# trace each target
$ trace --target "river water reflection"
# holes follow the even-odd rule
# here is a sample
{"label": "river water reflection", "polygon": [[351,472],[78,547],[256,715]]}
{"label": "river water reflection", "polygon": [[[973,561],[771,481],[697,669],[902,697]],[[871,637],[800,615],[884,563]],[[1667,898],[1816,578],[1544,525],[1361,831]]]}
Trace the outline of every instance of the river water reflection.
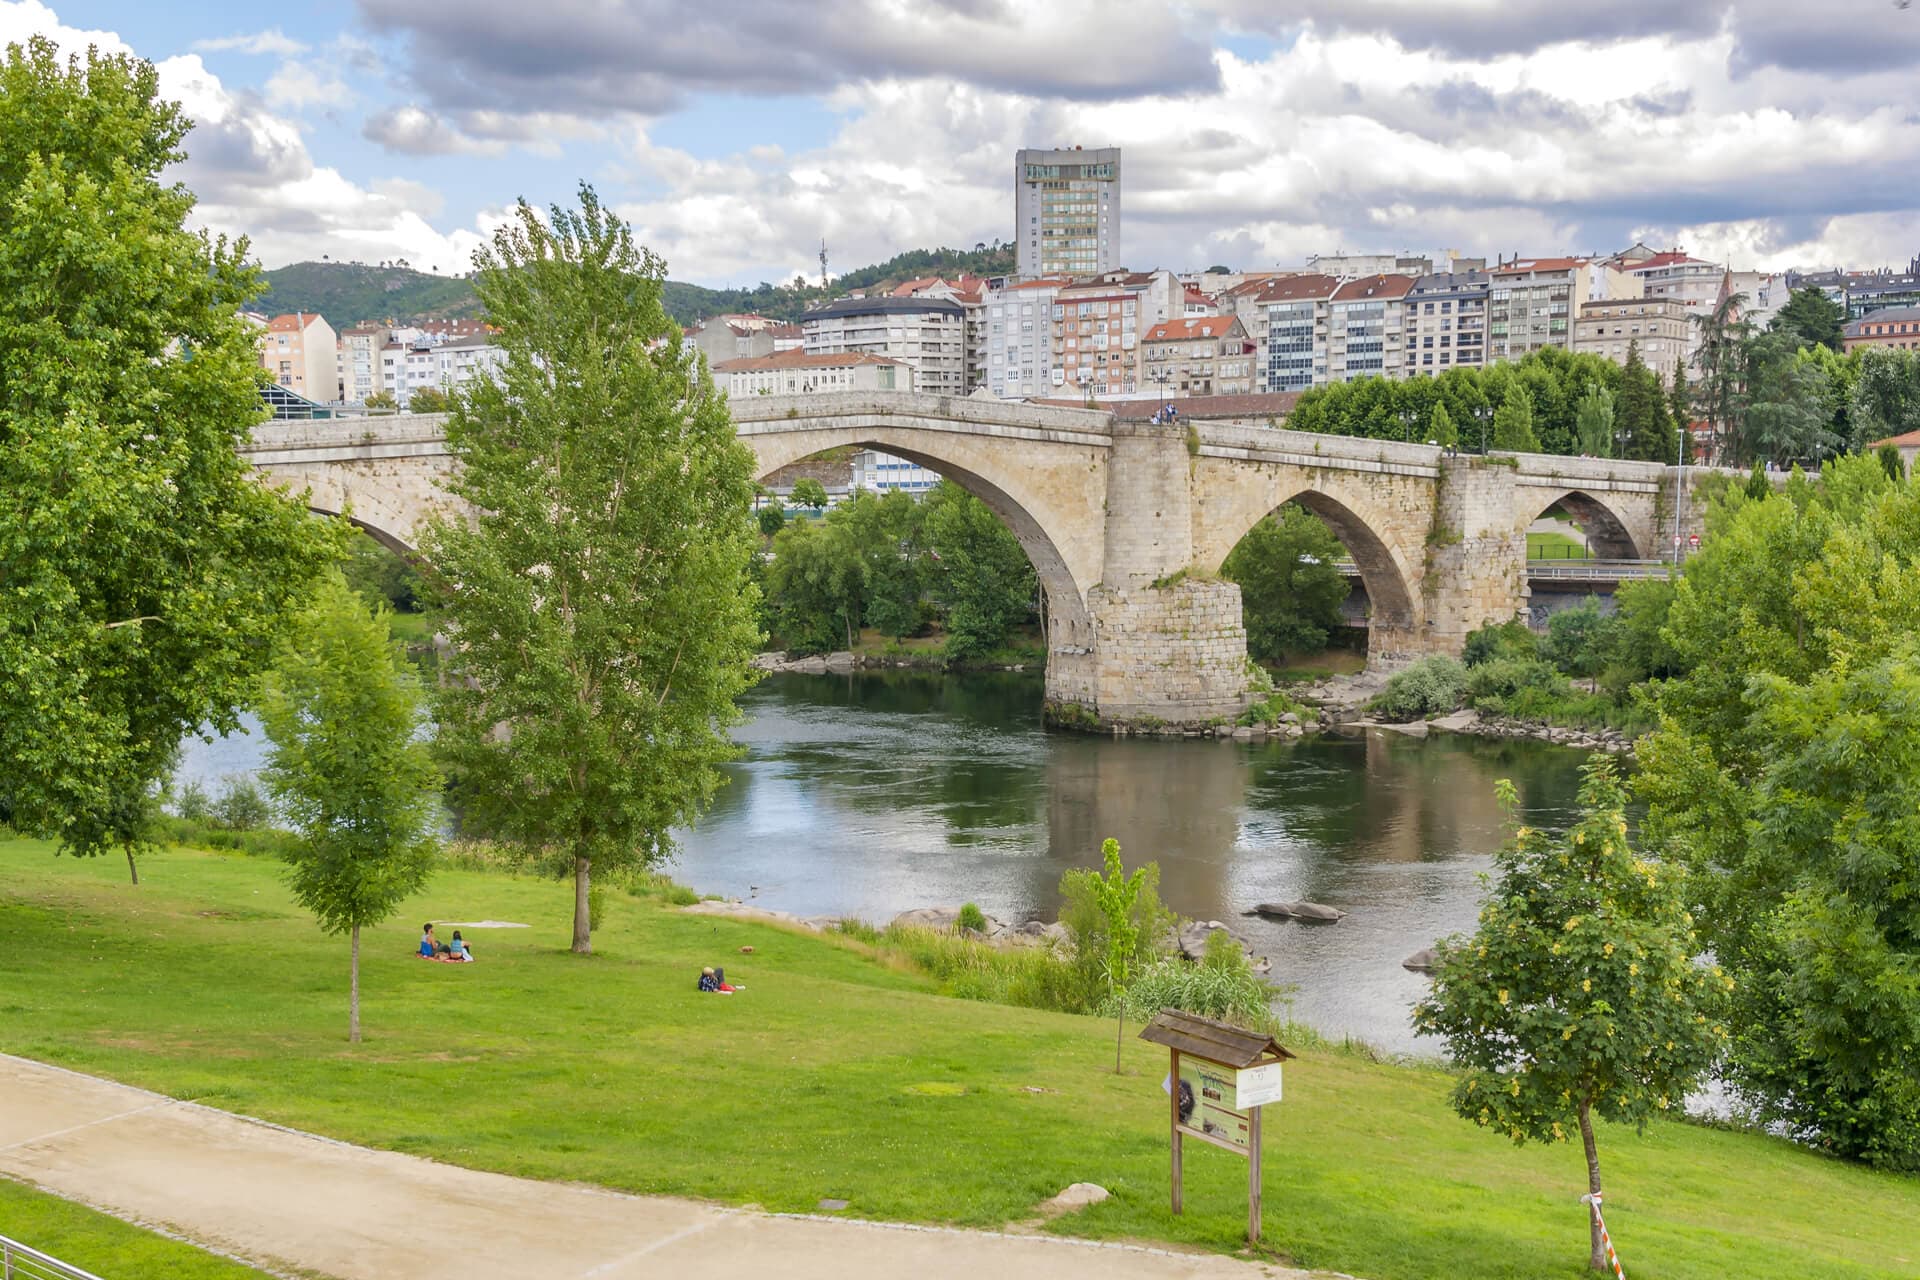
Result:
{"label": "river water reflection", "polygon": [[[1231,922],[1273,959],[1275,977],[1296,987],[1293,1016],[1331,1035],[1351,1034],[1386,1050],[1437,1053],[1437,1044],[1413,1039],[1406,1012],[1426,984],[1399,962],[1438,937],[1473,926],[1489,854],[1502,839],[1494,782],[1513,778],[1528,822],[1551,828],[1570,822],[1582,755],[1542,744],[1441,736],[1419,741],[1385,733],[1257,745],[1206,740],[1141,741],[1043,731],[1039,676],[867,673],[844,677],[772,676],[745,697],[749,719],[735,731],[746,752],[698,829],[685,835],[673,876],[695,888],[805,915],[855,915],[880,924],[909,907],[977,902],[987,913],[1011,921],[1055,917],[1062,872],[1097,865],[1103,837],[1119,838],[1128,865],[1157,860],[1163,899],[1183,916]],[[221,776],[258,766],[257,738],[186,743],[181,770],[215,788]],[[1299,897],[1350,911],[1338,925],[1316,926],[1240,917],[1257,902]]]}
{"label": "river water reflection", "polygon": [[[1063,870],[1098,865],[1101,839],[1118,837],[1127,863],[1158,861],[1163,899],[1183,916],[1232,922],[1274,960],[1275,977],[1297,987],[1293,1016],[1330,1034],[1351,1034],[1387,1050],[1437,1053],[1437,1044],[1413,1040],[1406,1013],[1426,984],[1399,962],[1441,935],[1473,926],[1490,852],[1502,837],[1493,784],[1511,776],[1529,823],[1555,828],[1570,821],[1582,755],[1542,744],[1440,736],[1421,741],[1383,733],[1254,745],[1203,740],[1147,741],[1044,732],[1039,722],[1040,686],[1036,676],[859,674],[849,677],[773,676],[747,696],[750,721],[735,732],[747,751],[708,818],[686,838],[674,876],[704,892],[721,892],[801,914],[853,914],[878,923],[909,907],[974,902],[1002,920],[1053,919]],[[1257,902],[1296,898],[1329,903],[1352,913],[1334,927],[1239,918]]]}

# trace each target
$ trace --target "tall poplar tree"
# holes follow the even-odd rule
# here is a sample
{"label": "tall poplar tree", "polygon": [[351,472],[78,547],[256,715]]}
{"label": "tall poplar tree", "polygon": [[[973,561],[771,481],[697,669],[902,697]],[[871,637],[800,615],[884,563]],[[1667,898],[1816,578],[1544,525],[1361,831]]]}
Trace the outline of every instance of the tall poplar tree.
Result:
{"label": "tall poplar tree", "polygon": [[151,63],[93,52],[63,59],[47,39],[8,47],[0,71],[0,820],[57,838],[65,852],[88,855],[124,849],[134,881],[155,791],[184,735],[204,723],[230,730],[295,607],[334,557],[336,531],[256,483],[235,448],[263,416],[255,338],[239,312],[261,287],[245,246],[186,231],[193,194],[161,180],[189,130],[177,104],[160,100]]}
{"label": "tall poplar tree", "polygon": [[1539,452],[1540,445],[1533,428],[1533,404],[1531,395],[1527,388],[1516,381],[1508,389],[1506,395],[1494,413],[1492,425],[1492,448],[1522,452]]}
{"label": "tall poplar tree", "polygon": [[457,466],[450,488],[469,510],[433,521],[422,539],[453,634],[454,655],[432,697],[464,820],[471,829],[522,848],[574,884],[573,951],[590,952],[592,875],[643,870],[671,856],[673,831],[705,810],[735,749],[727,736],[759,637],[749,567],[756,539],[748,516],[754,481],[752,453],[736,438],[730,415],[660,304],[664,266],[583,183],[577,211],[554,207],[547,222],[525,203],[476,258],[475,286],[506,357],[495,380],[475,382],[456,395],[446,439]]}

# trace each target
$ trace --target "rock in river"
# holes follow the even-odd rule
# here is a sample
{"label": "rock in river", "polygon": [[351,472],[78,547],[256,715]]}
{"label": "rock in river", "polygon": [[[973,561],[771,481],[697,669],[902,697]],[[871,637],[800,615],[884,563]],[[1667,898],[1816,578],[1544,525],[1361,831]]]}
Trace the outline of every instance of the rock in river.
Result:
{"label": "rock in river", "polygon": [[1403,968],[1416,972],[1431,973],[1438,968],[1438,957],[1434,948],[1426,948],[1412,954],[1402,961]]}
{"label": "rock in river", "polygon": [[1321,904],[1303,901],[1258,904],[1250,913],[1270,918],[1296,919],[1308,922],[1337,922],[1349,913],[1339,909]]}

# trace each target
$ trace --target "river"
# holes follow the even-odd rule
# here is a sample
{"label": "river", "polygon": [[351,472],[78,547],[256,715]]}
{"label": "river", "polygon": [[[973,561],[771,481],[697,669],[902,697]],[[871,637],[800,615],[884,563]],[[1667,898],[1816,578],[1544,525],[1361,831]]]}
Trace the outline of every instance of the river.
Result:
{"label": "river", "polygon": [[[707,817],[683,838],[673,877],[698,889],[804,915],[855,915],[880,924],[906,908],[974,901],[988,914],[1013,922],[1054,918],[1063,871],[1098,866],[1102,838],[1119,838],[1128,867],[1150,859],[1160,864],[1162,898],[1183,916],[1230,922],[1273,960],[1274,978],[1294,988],[1292,1016],[1332,1036],[1350,1035],[1387,1051],[1438,1054],[1438,1045],[1413,1039],[1406,1012],[1427,983],[1399,962],[1444,934],[1472,928],[1482,890],[1478,880],[1502,834],[1494,782],[1512,777],[1528,823],[1555,828],[1570,821],[1582,755],[1548,745],[1438,735],[1422,741],[1384,733],[1261,744],[1119,739],[1043,731],[1037,675],[862,673],[849,676],[772,676],[749,693],[736,737],[745,750]],[[258,764],[256,742],[229,738],[209,745],[189,740],[181,770],[209,785]],[[1300,897],[1350,911],[1338,925],[1306,925],[1240,916],[1257,902]]]}

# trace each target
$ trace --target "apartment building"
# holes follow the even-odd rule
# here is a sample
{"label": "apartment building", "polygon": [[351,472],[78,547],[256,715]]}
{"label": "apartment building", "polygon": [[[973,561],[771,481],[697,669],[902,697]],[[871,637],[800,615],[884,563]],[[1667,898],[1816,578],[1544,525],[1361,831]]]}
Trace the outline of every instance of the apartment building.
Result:
{"label": "apartment building", "polygon": [[776,348],[775,330],[782,327],[780,322],[752,313],[722,315],[709,318],[685,330],[685,342],[705,354],[710,367],[724,361],[773,354]]}
{"label": "apartment building", "polygon": [[1890,347],[1911,350],[1920,349],[1920,305],[1881,308],[1846,324],[1843,330],[1843,346],[1849,353],[1858,347]]}
{"label": "apartment building", "polygon": [[1521,259],[1500,264],[1491,270],[1487,322],[1487,360],[1516,360],[1545,346],[1571,347],[1573,322],[1588,301],[1641,296],[1642,280],[1617,267],[1599,261],[1575,258]]}
{"label": "apartment building", "polygon": [[1575,324],[1573,351],[1593,353],[1625,366],[1630,346],[1636,343],[1641,360],[1665,382],[1671,382],[1675,370],[1688,361],[1693,329],[1689,307],[1673,298],[1629,298],[1591,301],[1584,306]]}
{"label": "apartment building", "polygon": [[1366,377],[1405,378],[1408,374],[1406,362],[1406,299],[1417,278],[1409,275],[1376,275],[1342,283],[1330,298],[1326,336],[1326,382],[1344,382]]}
{"label": "apartment building", "polygon": [[272,317],[256,337],[261,363],[278,385],[316,403],[337,403],[341,398],[338,342],[335,331],[320,315],[296,312]]}
{"label": "apartment building", "polygon": [[387,329],[382,325],[361,323],[341,331],[338,336],[338,371],[342,400],[351,403],[363,403],[384,388],[381,379],[381,353],[389,339]]}
{"label": "apartment building", "polygon": [[1329,275],[1342,279],[1349,279],[1367,276],[1399,274],[1419,275],[1430,273],[1435,269],[1431,258],[1407,253],[1336,253],[1309,255],[1305,263],[1307,272]]}
{"label": "apartment building", "polygon": [[480,332],[442,342],[433,348],[438,384],[442,388],[462,386],[482,377],[492,377],[505,362],[506,352],[496,344],[494,335],[484,329]]}
{"label": "apartment building", "polygon": [[1739,294],[1747,300],[1741,305],[1741,315],[1757,329],[1767,329],[1780,309],[1789,301],[1791,293],[1787,274],[1755,271],[1730,271],[1726,273],[1725,288],[1727,295]]}
{"label": "apartment building", "polygon": [[863,352],[890,357],[913,368],[915,389],[938,394],[961,395],[967,391],[968,357],[966,338],[966,309],[960,302],[934,297],[840,298],[806,313],[801,320],[807,354],[818,355]]}
{"label": "apartment building", "polygon": [[1254,345],[1261,386],[1267,392],[1299,392],[1326,381],[1327,328],[1331,301],[1341,282],[1327,274],[1303,274],[1259,281],[1232,293],[1232,313],[1240,319]]}
{"label": "apartment building", "polygon": [[1020,149],[1015,157],[1015,241],[1018,273],[1024,277],[1060,274],[1087,275],[1112,269],[1120,261],[1121,153],[1119,147],[1090,150],[1074,147],[1065,149]]}
{"label": "apartment building", "polygon": [[716,384],[734,399],[758,395],[801,395],[860,390],[889,391],[914,389],[913,369],[900,360],[866,352],[845,352],[828,355],[796,350],[724,361],[710,367]]}
{"label": "apartment building", "polygon": [[1254,349],[1238,319],[1230,316],[1180,318],[1157,324],[1147,331],[1142,346],[1142,386],[1162,398],[1180,396],[1242,395],[1251,393],[1255,384]]}
{"label": "apartment building", "polygon": [[1069,394],[1102,397],[1132,396],[1141,393],[1138,359],[1139,337],[1161,316],[1152,316],[1142,292],[1104,281],[1080,282],[1056,292],[1049,329],[1053,385]]}
{"label": "apartment building", "polygon": [[1066,277],[1047,277],[992,291],[985,298],[985,384],[993,396],[1004,399],[1021,399],[1054,394],[1063,380],[1055,380],[1052,337],[1053,303],[1058,292],[1072,283]]}
{"label": "apartment building", "polygon": [[1436,375],[1455,367],[1481,367],[1485,362],[1486,317],[1491,278],[1484,269],[1427,274],[1416,279],[1406,298],[1406,373]]}

